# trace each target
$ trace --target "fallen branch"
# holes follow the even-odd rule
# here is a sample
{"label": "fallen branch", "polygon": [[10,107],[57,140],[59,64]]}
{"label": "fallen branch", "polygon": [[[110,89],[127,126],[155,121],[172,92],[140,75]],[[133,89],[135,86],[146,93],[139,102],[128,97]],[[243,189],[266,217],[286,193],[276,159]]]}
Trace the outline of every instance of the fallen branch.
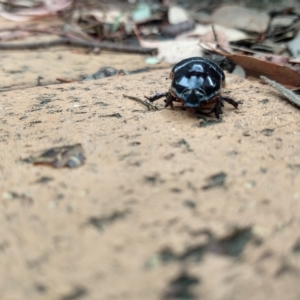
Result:
{"label": "fallen branch", "polygon": [[134,53],[145,54],[153,54],[158,50],[155,48],[143,48],[135,46],[125,45],[108,42],[104,42],[84,41],[74,40],[66,38],[58,39],[46,42],[26,43],[0,43],[0,50],[21,50],[28,49],[30,50],[35,49],[46,48],[64,45],[72,46],[76,47],[93,48],[99,48],[102,50],[106,50],[120,52]]}

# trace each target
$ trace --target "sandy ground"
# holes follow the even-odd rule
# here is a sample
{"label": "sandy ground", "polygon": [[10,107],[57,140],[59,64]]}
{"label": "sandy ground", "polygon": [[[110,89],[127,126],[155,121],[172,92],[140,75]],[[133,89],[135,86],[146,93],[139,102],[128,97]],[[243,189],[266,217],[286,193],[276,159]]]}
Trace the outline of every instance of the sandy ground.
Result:
{"label": "sandy ground", "polygon": [[[75,78],[80,75],[93,73],[102,66],[111,65],[118,68],[133,69],[144,66],[144,57],[106,53],[98,56],[58,49],[54,51],[37,51],[1,52],[0,140],[1,144],[0,161],[0,299],[18,299],[68,300],[77,299],[118,300],[193,299],[244,300],[277,299],[295,300],[300,298],[300,170],[299,145],[300,141],[299,110],[285,101],[271,87],[228,75],[225,94],[244,102],[237,110],[226,104],[221,120],[217,121],[214,117],[196,117],[180,109],[164,109],[162,100],[156,103],[159,110],[150,111],[143,105],[123,97],[123,93],[140,98],[168,88],[168,70],[160,70],[134,75],[67,84],[54,84],[57,77]],[[22,159],[48,148],[82,143],[86,158],[84,165],[74,169],[66,168],[56,169],[48,166],[27,164]],[[45,86],[35,86],[38,75],[43,77]]]}

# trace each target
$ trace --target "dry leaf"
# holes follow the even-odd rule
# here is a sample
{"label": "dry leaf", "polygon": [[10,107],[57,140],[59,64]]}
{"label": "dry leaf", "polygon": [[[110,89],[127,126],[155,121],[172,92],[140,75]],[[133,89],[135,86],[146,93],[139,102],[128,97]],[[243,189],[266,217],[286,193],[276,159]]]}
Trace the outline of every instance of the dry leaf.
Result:
{"label": "dry leaf", "polygon": [[212,30],[208,31],[208,32],[200,38],[201,42],[205,43],[209,43],[214,42],[218,44],[221,48],[225,50],[229,49],[229,43],[227,38],[225,34],[222,30],[215,29],[214,31]]}
{"label": "dry leaf", "polygon": [[233,6],[224,6],[218,9],[214,12],[212,16],[212,20],[214,23],[223,25],[228,27],[245,30],[244,31],[261,33],[265,32],[268,26],[270,17],[267,13],[252,9],[239,6],[231,5]]}
{"label": "dry leaf", "polygon": [[270,27],[284,28],[287,27],[291,26],[298,18],[298,16],[296,15],[280,15],[275,17],[271,20]]}
{"label": "dry leaf", "polygon": [[226,57],[235,64],[241,66],[245,71],[248,76],[258,78],[263,75],[287,87],[294,88],[300,86],[300,73],[293,69],[287,66],[275,64],[271,62],[258,59],[254,57],[244,55],[234,54],[229,54],[219,50],[213,50],[217,53]]}
{"label": "dry leaf", "polygon": [[288,47],[288,48],[292,54],[294,58],[299,58],[300,56],[300,34],[299,31],[295,38],[287,43]]}
{"label": "dry leaf", "polygon": [[52,166],[55,168],[59,168],[66,167],[73,168],[81,166],[85,160],[83,148],[81,144],[74,144],[76,145],[71,145],[59,147],[55,147],[45,150],[41,154],[24,159],[23,161],[35,164],[47,164]]}
{"label": "dry leaf", "polygon": [[158,48],[158,53],[157,58],[165,61],[172,64],[176,63],[181,60],[189,57],[196,56],[202,56],[203,52],[199,46],[199,40],[197,39],[178,40],[166,41],[148,41],[140,39],[140,45],[143,47]]}
{"label": "dry leaf", "polygon": [[288,63],[289,62],[289,58],[285,56],[273,55],[269,55],[265,54],[263,55],[253,56],[256,58],[260,60],[267,61],[276,64],[280,65],[284,65]]}
{"label": "dry leaf", "polygon": [[32,8],[27,8],[16,10],[13,12],[7,12],[2,9],[4,8],[0,6],[0,16],[11,21],[19,22],[23,22],[31,20],[36,18],[50,15],[62,10],[66,8],[72,4],[73,0],[56,0],[58,1],[50,0],[44,0],[43,2],[43,6]]}
{"label": "dry leaf", "polygon": [[85,41],[89,41],[91,42],[95,40],[89,35],[85,32],[84,32],[82,28],[76,24],[66,24],[63,26],[63,30],[66,36],[75,40]]}
{"label": "dry leaf", "polygon": [[[228,42],[230,42],[242,40],[249,38],[249,35],[246,33],[242,31],[235,29],[230,28],[220,25],[215,25],[214,27],[216,32],[222,32],[225,36]],[[202,35],[212,32],[212,26],[210,25],[206,26],[200,25],[201,27],[205,27],[205,30],[198,27],[199,26],[197,25],[194,32],[190,32],[189,34],[192,35],[197,34],[197,32],[199,29],[199,33],[201,36],[201,32],[202,30]]]}
{"label": "dry leaf", "polygon": [[185,22],[191,20],[191,18],[186,10],[179,6],[173,5],[175,6],[171,6],[168,11],[168,19],[169,23],[173,25]]}

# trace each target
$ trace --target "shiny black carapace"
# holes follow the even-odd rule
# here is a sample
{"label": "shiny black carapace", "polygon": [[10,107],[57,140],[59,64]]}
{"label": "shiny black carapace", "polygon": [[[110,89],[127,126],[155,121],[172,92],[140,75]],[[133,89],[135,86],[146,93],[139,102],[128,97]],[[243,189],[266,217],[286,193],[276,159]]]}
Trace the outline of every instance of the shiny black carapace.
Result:
{"label": "shiny black carapace", "polygon": [[152,102],[163,97],[166,97],[165,103],[167,108],[169,106],[173,107],[173,101],[182,102],[184,107],[188,109],[205,113],[210,113],[214,112],[217,119],[221,113],[222,115],[223,100],[237,108],[239,103],[226,96],[221,96],[221,90],[225,83],[225,75],[222,69],[216,64],[210,60],[199,57],[190,57],[192,58],[185,59],[176,64],[172,69],[170,74],[170,78],[172,81],[171,86],[168,92],[155,94],[154,96],[146,97],[148,100]]}

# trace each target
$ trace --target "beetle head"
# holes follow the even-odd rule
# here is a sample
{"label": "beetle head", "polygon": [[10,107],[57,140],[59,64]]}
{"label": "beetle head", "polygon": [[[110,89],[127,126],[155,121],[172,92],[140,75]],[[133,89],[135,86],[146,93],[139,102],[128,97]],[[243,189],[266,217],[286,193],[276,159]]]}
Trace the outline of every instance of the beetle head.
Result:
{"label": "beetle head", "polygon": [[185,89],[182,94],[182,99],[184,102],[186,107],[192,107],[190,108],[197,107],[200,105],[200,102],[208,100],[207,99],[206,94],[204,90],[197,88],[199,89]]}

